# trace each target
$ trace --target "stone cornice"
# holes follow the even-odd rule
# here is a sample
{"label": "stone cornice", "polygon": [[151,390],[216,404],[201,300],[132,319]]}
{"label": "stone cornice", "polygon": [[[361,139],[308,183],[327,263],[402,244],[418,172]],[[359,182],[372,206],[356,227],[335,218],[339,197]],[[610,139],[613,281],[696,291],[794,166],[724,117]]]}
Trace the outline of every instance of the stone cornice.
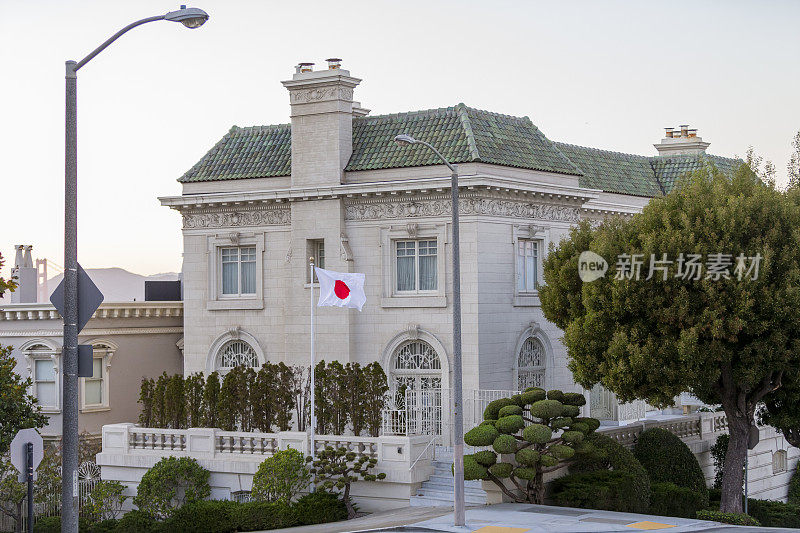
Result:
{"label": "stone cornice", "polygon": [[[103,303],[91,318],[95,319],[134,318],[154,318],[183,317],[183,302],[125,302],[121,303]],[[40,303],[38,304],[12,304],[0,306],[0,321],[17,320],[49,320],[62,319],[51,303]]]}
{"label": "stone cornice", "polygon": [[605,216],[610,215],[615,215],[632,216],[641,212],[643,208],[630,205],[593,200],[590,202],[582,206],[581,211],[586,214],[597,214]]}
{"label": "stone cornice", "polygon": [[[136,335],[159,334],[183,334],[183,327],[148,327],[116,328],[88,328],[83,330],[79,333],[79,337],[103,336],[118,335]],[[0,335],[5,338],[16,337],[61,337],[63,334],[63,328],[56,330],[6,330],[0,331]]]}
{"label": "stone cornice", "polygon": [[[200,212],[208,208],[207,214],[222,212],[239,213],[243,211],[250,212],[271,207],[280,211],[288,202],[343,198],[374,198],[412,194],[443,193],[450,190],[450,178],[426,178],[360,184],[346,184],[324,187],[289,188],[257,191],[191,194],[159,198],[162,205],[183,212]],[[601,191],[571,186],[484,175],[460,176],[459,184],[460,192],[473,190],[501,192],[526,198],[530,201],[553,202],[574,202],[583,203],[597,198]]]}

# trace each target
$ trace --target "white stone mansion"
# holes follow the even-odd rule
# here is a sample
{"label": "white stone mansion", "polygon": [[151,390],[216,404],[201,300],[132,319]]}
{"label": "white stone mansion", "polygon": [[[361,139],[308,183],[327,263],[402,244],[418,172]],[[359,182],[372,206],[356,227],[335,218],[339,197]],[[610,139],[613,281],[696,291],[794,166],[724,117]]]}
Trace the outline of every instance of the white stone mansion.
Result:
{"label": "white stone mansion", "polygon": [[[543,256],[578,220],[639,212],[651,197],[668,192],[677,177],[708,162],[728,170],[735,160],[704,154],[708,145],[687,127],[668,132],[651,158],[551,142],[527,117],[507,116],[458,105],[448,108],[373,116],[352,98],[359,81],[331,60],[328,70],[313,71],[305,64],[284,85],[289,92],[291,124],[233,128],[181,179],[183,194],[159,199],[182,214],[184,242],[184,372],[209,372],[238,364],[257,365],[267,361],[306,366],[309,362],[309,255],[328,270],[366,273],[367,304],[362,312],[335,308],[317,308],[317,359],[382,363],[394,388],[429,389],[450,388],[452,288],[449,171],[428,151],[414,146],[402,148],[391,141],[403,132],[430,143],[460,169],[460,190],[464,389],[519,389],[532,385],[580,391],[569,371],[560,331],[543,317],[538,296]],[[597,401],[592,409],[613,409]]]}

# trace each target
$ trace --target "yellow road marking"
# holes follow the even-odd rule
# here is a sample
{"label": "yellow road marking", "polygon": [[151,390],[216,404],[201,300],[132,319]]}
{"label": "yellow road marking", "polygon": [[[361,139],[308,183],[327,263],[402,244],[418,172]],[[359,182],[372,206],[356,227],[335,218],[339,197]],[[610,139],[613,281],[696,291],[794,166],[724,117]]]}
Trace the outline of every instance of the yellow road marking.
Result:
{"label": "yellow road marking", "polygon": [[669,528],[676,527],[676,525],[665,524],[649,521],[642,521],[626,525],[626,527],[639,529],[644,530],[653,530]]}

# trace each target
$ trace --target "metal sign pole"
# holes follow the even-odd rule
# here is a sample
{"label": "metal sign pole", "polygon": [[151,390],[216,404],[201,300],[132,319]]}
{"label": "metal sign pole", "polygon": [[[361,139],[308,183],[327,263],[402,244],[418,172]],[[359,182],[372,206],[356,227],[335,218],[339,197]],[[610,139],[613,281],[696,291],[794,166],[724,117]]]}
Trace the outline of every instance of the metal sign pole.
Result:
{"label": "metal sign pole", "polygon": [[33,459],[33,443],[29,442],[26,445],[26,461],[27,493],[27,533],[33,533],[34,512],[33,489],[34,457]]}

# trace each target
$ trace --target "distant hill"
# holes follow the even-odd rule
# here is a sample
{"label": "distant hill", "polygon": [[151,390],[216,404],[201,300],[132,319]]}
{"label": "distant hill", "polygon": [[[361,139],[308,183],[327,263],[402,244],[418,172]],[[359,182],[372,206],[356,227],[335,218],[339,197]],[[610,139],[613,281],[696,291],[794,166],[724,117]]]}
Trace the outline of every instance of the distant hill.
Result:
{"label": "distant hill", "polygon": [[[105,302],[117,302],[144,301],[144,281],[165,281],[178,280],[178,274],[172,272],[146,276],[136,274],[117,267],[109,268],[86,269],[86,271],[103,294]],[[50,293],[56,288],[63,278],[63,273],[48,280],[48,289]],[[3,298],[0,298],[0,303],[10,303],[10,293],[6,293]]]}

